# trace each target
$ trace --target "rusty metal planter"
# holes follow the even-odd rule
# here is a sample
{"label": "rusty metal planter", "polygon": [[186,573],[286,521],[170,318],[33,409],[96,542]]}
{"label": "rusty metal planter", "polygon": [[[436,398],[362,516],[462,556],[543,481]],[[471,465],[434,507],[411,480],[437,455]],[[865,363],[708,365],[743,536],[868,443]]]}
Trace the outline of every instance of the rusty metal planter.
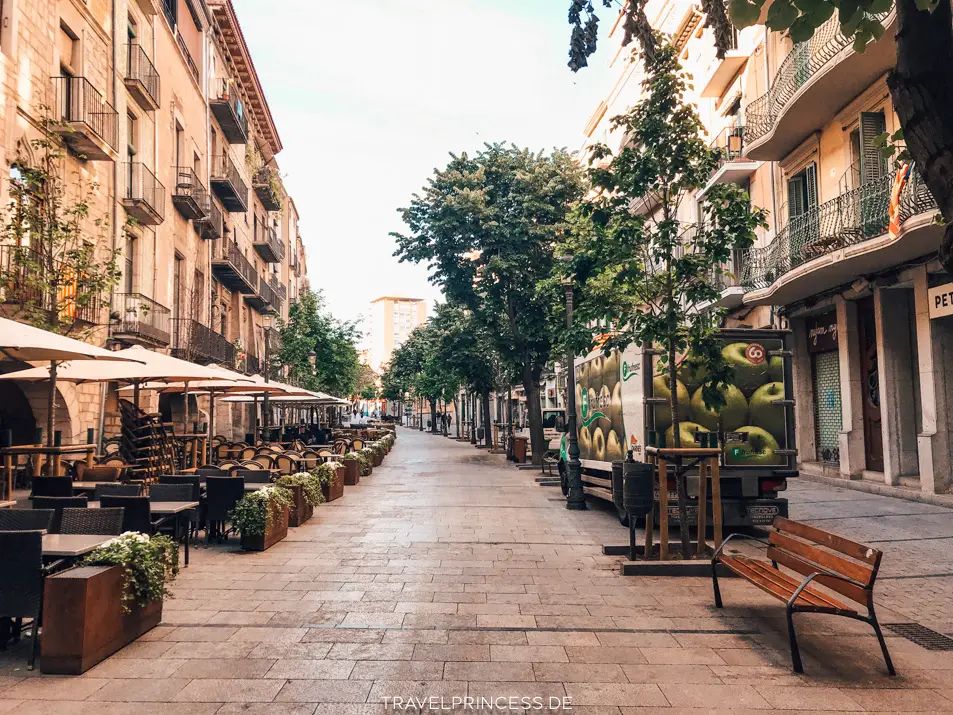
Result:
{"label": "rusty metal planter", "polygon": [[261,535],[253,535],[241,534],[241,545],[244,550],[249,551],[262,551],[266,550],[286,537],[288,532],[289,522],[289,511],[288,507],[283,507],[280,511],[276,512],[277,518],[272,519],[270,523],[267,525],[265,533]]}

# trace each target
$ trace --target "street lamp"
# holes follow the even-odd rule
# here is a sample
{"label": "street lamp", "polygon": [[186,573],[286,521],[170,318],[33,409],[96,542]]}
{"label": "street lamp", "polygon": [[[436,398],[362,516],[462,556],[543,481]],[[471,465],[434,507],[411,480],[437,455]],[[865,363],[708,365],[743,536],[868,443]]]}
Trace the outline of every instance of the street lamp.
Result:
{"label": "street lamp", "polygon": [[[581,468],[577,435],[575,391],[574,386],[574,355],[571,347],[567,347],[566,353],[567,371],[567,413],[568,460],[566,467],[569,492],[567,499],[566,508],[572,510],[585,510],[587,507],[581,479]],[[565,293],[566,305],[566,320],[567,332],[572,329],[573,317],[573,282],[571,278],[567,277],[561,280]],[[558,258],[561,262],[569,263],[574,259],[571,253]]]}

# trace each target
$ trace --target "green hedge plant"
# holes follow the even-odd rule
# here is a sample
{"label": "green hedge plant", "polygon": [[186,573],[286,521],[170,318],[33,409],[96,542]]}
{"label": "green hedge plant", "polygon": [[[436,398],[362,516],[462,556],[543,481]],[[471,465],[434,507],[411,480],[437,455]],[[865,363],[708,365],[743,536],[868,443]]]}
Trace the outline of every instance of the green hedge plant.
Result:
{"label": "green hedge plant", "polygon": [[300,472],[290,475],[282,476],[276,481],[276,485],[281,487],[292,486],[298,486],[302,487],[303,494],[306,501],[311,507],[315,507],[324,502],[324,497],[322,491],[322,481],[315,472]]}
{"label": "green hedge plant", "polygon": [[344,455],[341,459],[348,461],[357,460],[359,464],[359,470],[360,476],[368,476],[371,472],[371,463],[368,451],[366,448],[357,452],[351,451]]}
{"label": "green hedge plant", "polygon": [[237,503],[231,517],[233,525],[243,536],[262,536],[266,533],[268,528],[280,514],[283,508],[291,508],[293,504],[292,496],[289,490],[276,486],[268,486],[247,494]]}
{"label": "green hedge plant", "polygon": [[131,611],[130,604],[135,603],[139,608],[173,597],[167,586],[178,575],[178,545],[168,536],[150,536],[137,532],[127,532],[108,541],[84,558],[81,564],[93,566],[121,566],[124,571],[124,586],[122,600],[122,610],[127,613]]}

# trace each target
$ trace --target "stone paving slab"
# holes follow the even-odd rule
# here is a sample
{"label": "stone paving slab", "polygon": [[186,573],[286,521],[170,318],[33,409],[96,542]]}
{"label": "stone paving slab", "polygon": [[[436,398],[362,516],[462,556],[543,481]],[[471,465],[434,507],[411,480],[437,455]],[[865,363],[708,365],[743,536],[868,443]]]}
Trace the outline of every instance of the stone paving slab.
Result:
{"label": "stone paving slab", "polygon": [[[621,577],[618,558],[602,556],[601,545],[627,539],[607,504],[593,502],[587,512],[568,512],[557,489],[537,486],[533,472],[516,470],[499,456],[477,453],[467,444],[403,429],[384,465],[334,503],[320,507],[311,521],[264,554],[242,554],[235,543],[193,548],[191,567],[183,570],[159,627],[81,677],[51,677],[25,671],[27,641],[0,655],[0,714],[111,715],[379,715],[412,711],[385,706],[383,698],[431,698],[456,712],[473,712],[451,698],[515,698],[570,699],[573,715],[644,715],[648,713],[861,712],[953,712],[953,652],[930,652],[898,636],[887,637],[900,677],[888,678],[870,628],[848,620],[802,615],[797,622],[806,674],[792,673],[780,604],[746,583],[728,579],[723,582],[724,610],[714,610],[709,580]],[[885,549],[876,598],[883,622],[918,622],[948,633],[953,627],[953,511],[819,484],[790,480],[791,516]]]}

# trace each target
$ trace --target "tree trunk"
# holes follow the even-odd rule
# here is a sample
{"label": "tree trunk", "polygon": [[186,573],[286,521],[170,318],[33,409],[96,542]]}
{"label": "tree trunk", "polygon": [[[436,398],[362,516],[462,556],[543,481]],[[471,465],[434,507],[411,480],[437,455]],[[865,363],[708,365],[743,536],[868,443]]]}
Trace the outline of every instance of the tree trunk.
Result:
{"label": "tree trunk", "polygon": [[473,393],[470,398],[470,421],[471,425],[470,434],[470,441],[473,446],[477,444],[476,434],[477,426],[477,397],[476,393]]}
{"label": "tree trunk", "polygon": [[949,69],[953,63],[953,13],[949,2],[940,2],[932,13],[918,10],[915,0],[897,0],[896,7],[898,20],[897,45],[897,66],[887,79],[894,107],[902,127],[904,140],[915,165],[935,199],[947,225],[939,253],[946,272],[953,272],[953,74]]}
{"label": "tree trunk", "polygon": [[461,436],[461,427],[462,413],[460,407],[461,403],[458,396],[453,399],[454,409],[454,420],[456,428],[456,438],[459,440]]}
{"label": "tree trunk", "polygon": [[431,398],[429,399],[430,409],[430,432],[435,434],[438,432],[437,419],[437,401]]}
{"label": "tree trunk", "polygon": [[532,464],[541,465],[547,446],[544,435],[539,392],[539,370],[526,365],[522,369],[522,380],[527,402],[527,415],[530,432],[530,442],[532,454]]}
{"label": "tree trunk", "polygon": [[484,445],[488,448],[493,448],[492,429],[492,421],[490,403],[490,393],[487,391],[483,393],[481,400],[482,402],[482,418],[484,430]]}
{"label": "tree trunk", "polygon": [[[679,513],[679,532],[684,560],[689,560],[691,551],[690,536],[690,529],[688,524],[687,501],[687,476],[683,471],[681,458],[675,458],[677,497]],[[680,423],[677,386],[676,355],[674,347],[671,343],[668,350],[669,383],[673,433],[673,447],[681,448]],[[705,508],[704,504],[699,503],[699,509]],[[659,484],[660,490],[668,486]]]}

